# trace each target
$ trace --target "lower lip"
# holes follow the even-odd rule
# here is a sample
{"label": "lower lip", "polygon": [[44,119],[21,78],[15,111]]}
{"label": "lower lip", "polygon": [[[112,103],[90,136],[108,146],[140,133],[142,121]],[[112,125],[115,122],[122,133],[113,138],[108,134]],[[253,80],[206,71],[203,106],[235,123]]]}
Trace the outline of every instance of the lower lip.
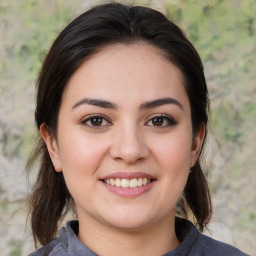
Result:
{"label": "lower lip", "polygon": [[112,186],[102,181],[103,185],[110,191],[120,196],[125,197],[135,197],[143,194],[150,190],[155,184],[156,182],[156,180],[155,180],[144,186],[133,188],[124,188],[120,187]]}

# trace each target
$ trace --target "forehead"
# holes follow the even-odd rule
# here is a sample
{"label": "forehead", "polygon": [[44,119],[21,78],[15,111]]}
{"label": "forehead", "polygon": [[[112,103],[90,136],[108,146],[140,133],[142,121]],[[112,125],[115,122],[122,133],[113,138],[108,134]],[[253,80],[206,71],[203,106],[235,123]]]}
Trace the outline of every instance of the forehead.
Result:
{"label": "forehead", "polygon": [[183,76],[181,72],[167,57],[163,51],[151,45],[144,43],[137,43],[128,45],[116,44],[104,47],[97,52],[86,59],[73,75],[68,83],[63,96],[63,100],[82,97],[94,97],[106,99],[112,101],[114,100],[122,102],[125,98],[134,103],[137,101],[148,101],[154,99],[168,96],[186,99],[187,97],[183,81]]}

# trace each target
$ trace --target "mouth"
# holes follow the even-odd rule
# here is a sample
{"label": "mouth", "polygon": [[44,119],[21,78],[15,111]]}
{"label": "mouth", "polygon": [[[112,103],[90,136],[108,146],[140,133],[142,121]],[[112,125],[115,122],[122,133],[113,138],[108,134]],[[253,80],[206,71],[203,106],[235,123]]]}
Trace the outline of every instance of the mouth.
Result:
{"label": "mouth", "polygon": [[149,191],[154,187],[157,182],[157,178],[146,173],[142,172],[127,172],[123,171],[121,172],[117,172],[113,173],[101,178],[100,180],[105,187],[110,191],[115,194],[122,197],[129,198],[133,198],[137,196],[139,196]]}
{"label": "mouth", "polygon": [[115,178],[103,179],[102,181],[107,184],[114,187],[125,188],[136,188],[145,186],[153,182],[154,180],[154,179],[143,177],[139,177],[141,178],[134,178],[130,179],[122,178]]}

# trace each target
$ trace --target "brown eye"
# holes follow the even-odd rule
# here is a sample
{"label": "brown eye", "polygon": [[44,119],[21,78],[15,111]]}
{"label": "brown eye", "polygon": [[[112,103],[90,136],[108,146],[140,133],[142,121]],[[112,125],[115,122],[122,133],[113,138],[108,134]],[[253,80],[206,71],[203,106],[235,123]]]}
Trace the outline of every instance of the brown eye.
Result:
{"label": "brown eye", "polygon": [[156,117],[152,119],[152,124],[155,126],[162,126],[164,121],[162,117]]}
{"label": "brown eye", "polygon": [[86,127],[96,128],[100,128],[102,127],[111,125],[111,122],[106,118],[102,116],[93,115],[91,116],[90,116],[81,122],[82,124],[88,126]]}
{"label": "brown eye", "polygon": [[145,125],[148,126],[163,128],[169,127],[177,124],[177,121],[172,118],[172,117],[165,115],[158,115],[160,116],[156,116],[152,118],[147,122],[146,123]]}
{"label": "brown eye", "polygon": [[93,117],[95,118],[91,118],[90,121],[92,126],[101,126],[103,122],[103,119],[100,117]]}

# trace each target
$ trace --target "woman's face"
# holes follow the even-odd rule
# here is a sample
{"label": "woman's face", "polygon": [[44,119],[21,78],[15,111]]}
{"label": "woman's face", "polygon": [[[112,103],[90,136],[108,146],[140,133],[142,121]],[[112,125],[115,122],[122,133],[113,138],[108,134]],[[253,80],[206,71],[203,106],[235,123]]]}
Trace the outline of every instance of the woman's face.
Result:
{"label": "woman's face", "polygon": [[103,48],[100,52],[87,59],[73,75],[64,92],[59,113],[57,136],[57,141],[49,136],[44,127],[40,129],[47,144],[56,171],[62,171],[68,188],[75,202],[79,220],[94,225],[102,225],[131,230],[139,230],[163,223],[173,222],[175,214],[175,206],[184,189],[190,169],[194,165],[199,153],[204,134],[204,128],[193,138],[192,133],[191,114],[189,101],[183,85],[183,78],[179,69],[164,57],[163,52],[152,46],[140,43],[126,46],[119,44]]}

